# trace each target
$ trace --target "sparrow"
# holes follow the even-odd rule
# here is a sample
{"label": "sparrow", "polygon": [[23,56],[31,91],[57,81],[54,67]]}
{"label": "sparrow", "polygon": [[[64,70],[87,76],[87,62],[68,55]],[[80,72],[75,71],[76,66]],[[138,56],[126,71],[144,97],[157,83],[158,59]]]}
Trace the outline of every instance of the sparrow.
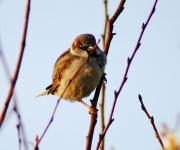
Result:
{"label": "sparrow", "polygon": [[104,73],[105,66],[107,61],[106,54],[99,48],[95,38],[92,34],[81,34],[75,38],[70,48],[63,53],[59,57],[56,61],[54,66],[52,78],[52,84],[48,86],[44,92],[39,95],[40,96],[49,95],[49,94],[58,96],[60,99],[67,100],[73,102],[77,101],[81,103],[88,108],[89,112],[89,113],[93,113],[96,114],[96,110],[92,107],[83,101],[82,98],[89,96],[91,93],[97,86]]}

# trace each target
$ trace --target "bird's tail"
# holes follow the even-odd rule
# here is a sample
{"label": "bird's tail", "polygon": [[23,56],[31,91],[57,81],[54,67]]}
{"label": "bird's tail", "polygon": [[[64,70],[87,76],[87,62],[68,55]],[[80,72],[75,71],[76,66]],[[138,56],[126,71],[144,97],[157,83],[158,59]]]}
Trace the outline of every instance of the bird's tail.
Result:
{"label": "bird's tail", "polygon": [[38,97],[48,95],[49,95],[49,90],[47,90],[45,91],[40,94],[35,97]]}
{"label": "bird's tail", "polygon": [[50,85],[47,87],[46,86],[46,90],[40,94],[35,97],[37,97],[41,96],[48,95],[52,92],[51,91],[52,84]]}

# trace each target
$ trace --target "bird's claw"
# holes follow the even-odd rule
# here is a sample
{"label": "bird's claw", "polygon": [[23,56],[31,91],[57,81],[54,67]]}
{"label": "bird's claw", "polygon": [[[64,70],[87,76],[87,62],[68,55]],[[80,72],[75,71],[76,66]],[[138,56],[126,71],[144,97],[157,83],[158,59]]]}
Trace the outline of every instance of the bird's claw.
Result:
{"label": "bird's claw", "polygon": [[92,107],[90,107],[88,111],[89,111],[89,114],[93,114],[97,116],[97,112],[98,110]]}

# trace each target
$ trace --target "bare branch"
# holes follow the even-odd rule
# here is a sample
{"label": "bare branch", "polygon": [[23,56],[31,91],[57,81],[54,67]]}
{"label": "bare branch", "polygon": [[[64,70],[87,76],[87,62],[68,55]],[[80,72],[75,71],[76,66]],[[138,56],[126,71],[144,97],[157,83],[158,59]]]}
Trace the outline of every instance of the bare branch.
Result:
{"label": "bare branch", "polygon": [[107,20],[109,19],[108,10],[108,0],[104,0],[104,13],[105,17],[104,26],[104,31],[102,35],[102,41],[103,51],[105,48],[105,44],[107,32]]}
{"label": "bare branch", "polygon": [[19,72],[21,65],[22,60],[25,48],[26,40],[27,31],[29,18],[30,10],[30,0],[27,0],[26,9],[25,13],[24,26],[22,35],[22,39],[21,42],[19,55],[16,66],[11,82],[11,83],[7,97],[5,101],[4,106],[1,112],[0,117],[0,127],[1,127],[4,121],[7,110],[13,94],[17,79],[18,79]]}
{"label": "bare branch", "polygon": [[[13,99],[14,97],[13,102],[14,102],[13,111],[15,112],[17,120],[17,126],[16,124],[18,134],[19,150],[21,146],[22,141],[24,145],[24,147],[26,150],[28,149],[26,138],[26,135],[23,123],[21,117],[21,116],[19,112],[18,105],[17,101],[18,102],[17,96],[15,91],[14,90],[14,95]],[[4,53],[2,49],[0,49],[0,56],[3,68],[5,71],[6,77],[8,78],[9,82],[11,82],[11,78],[10,71],[9,67],[5,58]],[[21,132],[22,130],[22,133]],[[22,135],[22,138],[21,136]]]}
{"label": "bare branch", "polygon": [[[90,123],[89,127],[88,134],[86,137],[86,150],[91,150],[93,135],[94,135],[94,131],[97,120],[97,115],[93,114],[91,114],[90,119]],[[103,80],[103,76],[97,87],[94,95],[93,100],[91,100],[91,103],[92,107],[96,109],[98,98],[100,93],[101,87]]]}
{"label": "bare branch", "polygon": [[[124,8],[124,4],[126,0],[121,0],[118,7],[113,16],[109,21],[108,16],[107,18],[107,22],[106,20],[107,26],[107,38],[105,42],[105,47],[104,51],[106,54],[107,55],[108,53],[110,44],[114,34],[112,33],[113,29],[113,25],[116,20],[120,14],[123,10]],[[90,122],[88,134],[86,138],[86,150],[91,150],[92,143],[94,131],[97,120],[97,116],[96,116],[92,114],[91,113]],[[102,82],[103,78],[99,83],[99,85],[97,86],[95,94],[93,100],[91,101],[92,103],[91,102],[92,107],[96,109],[97,104],[98,100],[101,87],[103,80]]]}
{"label": "bare branch", "polygon": [[[100,123],[101,133],[102,133],[105,127],[105,112],[104,114],[105,110],[104,112],[105,106],[105,94],[106,86],[104,82],[102,83],[101,92],[101,100],[99,105],[100,115]],[[109,17],[108,14],[108,0],[104,0],[104,13],[105,17],[104,26],[104,31],[102,35],[102,39],[103,51],[105,48],[105,44],[107,33],[107,23],[106,23]],[[104,138],[100,146],[100,150],[104,150],[105,140]]]}
{"label": "bare branch", "polygon": [[114,32],[113,34],[113,26],[118,17],[124,9],[124,5],[126,1],[127,0],[121,0],[115,12],[114,11],[114,15],[110,18],[112,19],[108,19],[108,17],[106,22],[107,24],[107,38],[105,42],[105,46],[104,51],[107,55],[109,50],[110,44],[112,39],[115,34]]}
{"label": "bare branch", "polygon": [[40,138],[37,136],[36,135],[35,141],[34,150],[39,150],[39,145],[46,133],[52,122],[53,122],[54,116],[58,107],[60,100],[61,99],[58,99],[54,109],[51,117],[49,121],[42,134]]}
{"label": "bare branch", "polygon": [[154,117],[150,115],[143,102],[142,97],[139,93],[139,96],[138,97],[141,104],[141,107],[144,112],[150,121],[154,131],[157,139],[161,146],[163,150],[165,150],[165,149],[164,145],[160,136],[160,134],[159,134],[154,121]]}
{"label": "bare branch", "polygon": [[[21,118],[20,114],[17,109],[16,105],[14,105],[13,111],[15,112],[18,122],[16,126],[18,134],[18,140],[19,146],[19,150],[21,150],[21,145],[22,141],[21,134],[21,124],[22,126],[21,122]],[[28,145],[24,145],[26,146]],[[26,147],[26,148],[27,148],[28,147]]]}
{"label": "bare branch", "polygon": [[[118,91],[115,91],[114,94],[114,100],[111,111],[108,122],[105,128],[103,133],[101,134],[100,134],[98,143],[97,144],[96,150],[98,150],[102,140],[104,137],[108,129],[114,120],[113,117],[114,112],[115,108],[118,98],[119,95],[122,90],[122,89],[128,78],[128,76],[127,78],[128,73],[131,63],[134,58],[135,55],[141,44],[142,43],[140,43],[145,30],[151,18],[155,11],[156,3],[157,5],[158,0],[155,0],[153,7],[145,23],[143,23],[141,32],[140,33],[139,37],[137,41],[137,43],[132,53],[131,57],[128,57],[127,62],[127,64],[124,75],[123,74],[123,79],[119,87]],[[109,35],[107,39],[108,41],[108,38],[111,42],[112,37],[112,33],[110,29],[111,29],[112,25],[111,26],[111,21],[107,23],[110,23],[109,28],[109,32],[111,32],[107,35]],[[107,46],[105,47],[109,48],[109,45],[107,41]],[[115,14],[113,18],[117,18]],[[123,6],[120,5],[119,4],[119,8],[120,6],[123,8]],[[118,10],[120,10],[118,7],[117,11]],[[108,53],[108,49],[106,52]],[[124,4],[123,1],[122,4]]]}
{"label": "bare branch", "polygon": [[[102,84],[101,92],[102,90],[101,95],[101,101],[99,105],[100,113],[100,121],[101,129],[101,133],[103,133],[105,126],[105,110],[104,112],[105,106],[105,94],[106,86],[104,82]],[[104,138],[100,146],[100,150],[104,150],[105,140]]]}

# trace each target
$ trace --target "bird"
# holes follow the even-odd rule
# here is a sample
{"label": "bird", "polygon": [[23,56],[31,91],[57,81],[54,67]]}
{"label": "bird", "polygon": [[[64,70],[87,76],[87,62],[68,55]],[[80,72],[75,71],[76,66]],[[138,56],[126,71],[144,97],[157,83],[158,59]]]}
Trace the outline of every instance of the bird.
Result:
{"label": "bird", "polygon": [[59,56],[54,65],[52,77],[52,84],[49,85],[44,92],[38,95],[39,96],[50,95],[55,95],[59,97],[61,99],[73,102],[77,101],[83,104],[88,110],[90,114],[96,114],[97,112],[94,108],[83,101],[83,98],[89,96],[91,93],[97,86],[104,74],[104,70],[107,62],[107,58],[105,53],[99,48],[95,38],[94,35],[90,34],[81,34],[76,37],[72,43],[71,47]]}

